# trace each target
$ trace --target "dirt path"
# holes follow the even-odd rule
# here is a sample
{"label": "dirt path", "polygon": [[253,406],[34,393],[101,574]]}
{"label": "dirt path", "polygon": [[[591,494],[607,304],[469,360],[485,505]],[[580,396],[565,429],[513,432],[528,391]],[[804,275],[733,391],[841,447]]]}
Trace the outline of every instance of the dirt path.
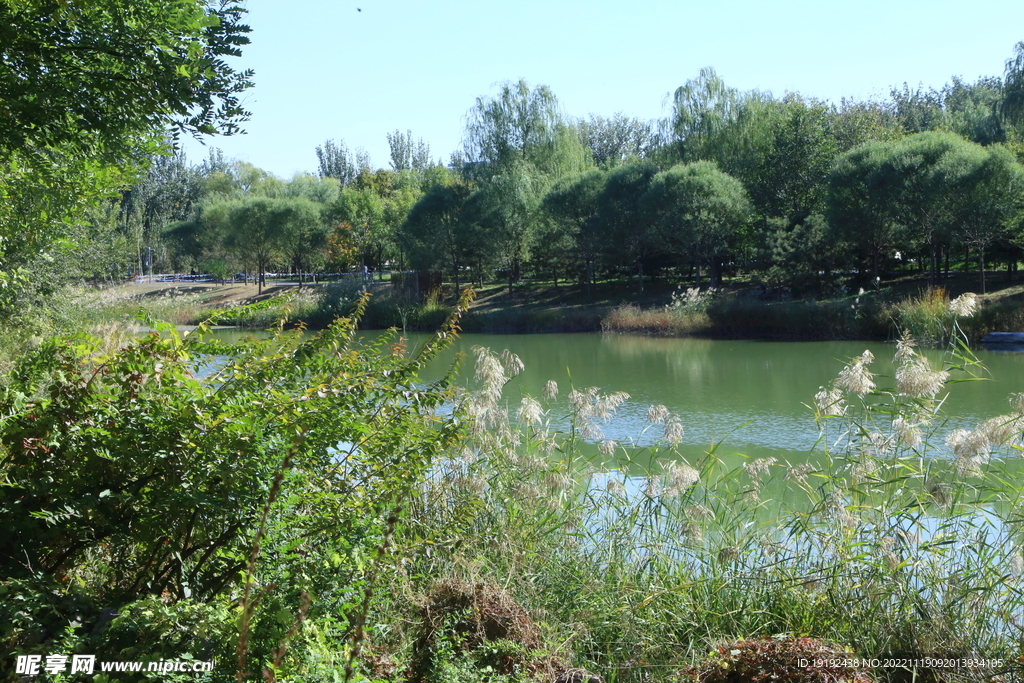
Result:
{"label": "dirt path", "polygon": [[[143,297],[162,297],[184,295],[199,295],[204,305],[214,308],[220,308],[258,301],[270,298],[291,290],[297,289],[297,285],[293,283],[272,284],[264,288],[262,294],[258,293],[257,285],[236,283],[227,284],[178,282],[156,282],[124,285],[124,291]],[[304,285],[305,288],[316,285]]]}

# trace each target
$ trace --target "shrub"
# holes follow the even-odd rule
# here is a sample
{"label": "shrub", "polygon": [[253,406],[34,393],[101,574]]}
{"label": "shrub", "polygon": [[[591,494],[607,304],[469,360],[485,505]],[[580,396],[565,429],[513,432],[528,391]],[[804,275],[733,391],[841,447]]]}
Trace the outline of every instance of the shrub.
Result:
{"label": "shrub", "polygon": [[[315,595],[314,612],[336,610],[357,600],[355,588],[372,568],[361,558],[375,555],[404,498],[422,477],[434,458],[454,441],[461,428],[458,418],[439,419],[435,412],[451,399],[447,380],[424,386],[416,374],[456,330],[452,321],[414,357],[407,359],[396,341],[387,336],[367,347],[355,341],[355,319],[341,319],[315,338],[282,332],[267,340],[250,339],[230,348],[206,338],[207,326],[180,337],[171,325],[111,348],[90,335],[50,339],[20,360],[0,392],[0,518],[0,581],[19,581],[40,597],[56,588],[89,596],[94,604],[117,608],[148,596],[172,603],[213,601],[225,595],[242,601],[242,645],[258,587],[261,609],[295,615],[304,596]],[[18,626],[4,635],[7,648],[37,647],[58,633],[34,633]],[[267,632],[264,650],[276,646],[294,618],[253,621]],[[82,614],[83,628],[94,626],[98,614]]]}

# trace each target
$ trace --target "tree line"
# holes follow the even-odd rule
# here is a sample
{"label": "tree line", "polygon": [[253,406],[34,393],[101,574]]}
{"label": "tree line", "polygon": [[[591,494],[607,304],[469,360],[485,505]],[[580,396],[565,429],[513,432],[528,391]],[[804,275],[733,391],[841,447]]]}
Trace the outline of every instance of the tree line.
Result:
{"label": "tree line", "polygon": [[754,272],[769,291],[827,296],[854,282],[863,286],[898,269],[919,268],[937,282],[956,264],[973,264],[981,274],[996,261],[1013,270],[1020,255],[1024,98],[1024,44],[1019,44],[1002,77],[983,77],[972,83],[956,78],[939,90],[894,88],[887,100],[829,103],[792,93],[781,96],[731,88],[709,67],[671,93],[669,114],[661,121],[643,121],[625,116],[574,118],[564,113],[550,87],[504,82],[494,96],[478,98],[468,112],[463,144],[445,163],[432,157],[429,145],[408,131],[389,133],[390,168],[375,168],[366,152],[331,139],[316,148],[317,172],[283,180],[249,164],[228,160],[215,150],[199,164],[189,164],[183,155],[153,156],[143,177],[119,196],[92,209],[69,258],[69,269],[85,277],[114,279],[149,269],[214,273],[289,271],[300,277],[317,271],[408,269],[441,271],[459,289],[468,282],[504,277],[511,291],[524,278],[580,283],[589,292],[600,278],[631,277],[642,292],[645,280],[662,276],[716,287],[727,272]]}

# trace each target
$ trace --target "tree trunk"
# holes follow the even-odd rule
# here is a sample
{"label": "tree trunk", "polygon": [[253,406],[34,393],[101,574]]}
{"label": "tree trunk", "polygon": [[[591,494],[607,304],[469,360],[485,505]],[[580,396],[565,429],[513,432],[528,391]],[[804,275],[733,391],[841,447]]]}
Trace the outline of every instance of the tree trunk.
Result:
{"label": "tree trunk", "polygon": [[986,293],[985,268],[984,245],[979,243],[978,253],[981,295]]}

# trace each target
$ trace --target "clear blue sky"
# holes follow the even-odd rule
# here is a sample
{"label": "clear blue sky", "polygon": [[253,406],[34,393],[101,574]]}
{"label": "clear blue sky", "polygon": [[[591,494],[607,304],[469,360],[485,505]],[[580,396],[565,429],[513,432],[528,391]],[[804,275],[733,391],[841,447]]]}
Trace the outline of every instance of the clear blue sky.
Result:
{"label": "clear blue sky", "polygon": [[[1018,0],[868,0],[856,2],[722,0],[718,2],[566,0],[518,0],[514,2],[448,0],[248,0],[251,43],[234,65],[256,70],[255,85],[244,99],[253,115],[244,136],[211,139],[206,143],[282,177],[316,169],[315,147],[332,138],[369,151],[375,167],[389,167],[387,132],[410,130],[430,144],[433,157],[445,159],[460,146],[465,117],[477,97],[495,94],[497,82],[522,79],[551,87],[567,114],[574,116],[625,114],[647,120],[664,116],[665,95],[711,65],[729,86],[782,94],[787,91],[837,102],[841,97],[884,99],[891,87],[905,82],[939,88],[955,74],[973,82],[978,76],[1001,75],[1015,43],[1024,40],[1024,4]],[[199,161],[207,151],[189,140],[184,145],[191,161]]]}

